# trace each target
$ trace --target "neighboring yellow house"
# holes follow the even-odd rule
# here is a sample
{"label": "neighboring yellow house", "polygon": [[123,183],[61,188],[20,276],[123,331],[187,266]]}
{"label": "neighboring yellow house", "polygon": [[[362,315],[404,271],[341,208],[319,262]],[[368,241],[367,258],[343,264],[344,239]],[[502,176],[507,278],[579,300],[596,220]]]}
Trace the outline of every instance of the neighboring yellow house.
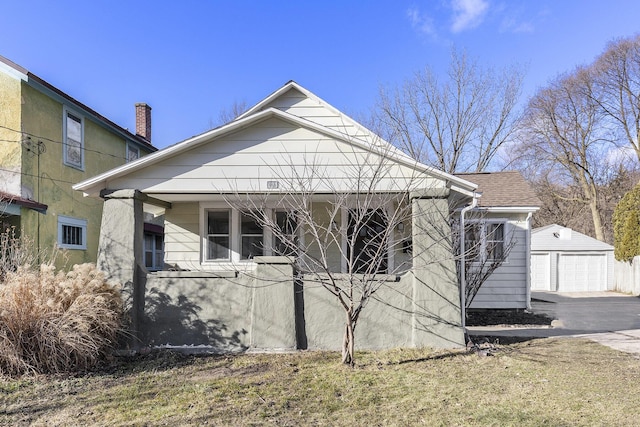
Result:
{"label": "neighboring yellow house", "polygon": [[56,246],[66,249],[69,264],[96,261],[103,201],[86,198],[71,188],[73,184],[157,150],[151,143],[151,108],[145,104],[136,104],[136,134],[129,132],[22,67],[0,56],[0,224],[15,226],[21,235],[31,240],[40,251],[49,251]]}

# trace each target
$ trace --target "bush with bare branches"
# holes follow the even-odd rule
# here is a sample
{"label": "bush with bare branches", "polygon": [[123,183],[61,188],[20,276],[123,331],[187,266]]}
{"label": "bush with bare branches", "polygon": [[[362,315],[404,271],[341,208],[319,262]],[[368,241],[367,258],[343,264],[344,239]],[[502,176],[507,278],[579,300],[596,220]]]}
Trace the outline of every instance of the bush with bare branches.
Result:
{"label": "bush with bare branches", "polygon": [[4,283],[0,284],[0,374],[17,375],[28,373],[51,373],[89,369],[102,359],[115,344],[122,329],[123,305],[119,286],[107,283],[103,274],[92,264],[75,265],[70,272],[56,272],[52,265],[43,264],[38,271],[22,267],[6,273]]}

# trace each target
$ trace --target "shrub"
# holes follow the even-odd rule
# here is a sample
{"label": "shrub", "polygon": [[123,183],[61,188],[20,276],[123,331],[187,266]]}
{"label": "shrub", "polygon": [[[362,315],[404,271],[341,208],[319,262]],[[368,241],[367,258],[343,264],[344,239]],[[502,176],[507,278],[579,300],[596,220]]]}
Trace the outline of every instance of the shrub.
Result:
{"label": "shrub", "polygon": [[19,375],[25,373],[50,373],[90,369],[104,357],[116,342],[122,327],[123,305],[119,287],[106,282],[104,275],[91,264],[75,265],[70,273],[56,272],[52,265],[44,264],[38,272],[21,266],[14,272],[7,272],[4,283],[0,287],[0,373],[8,375]]}
{"label": "shrub", "polygon": [[3,226],[2,232],[0,232],[0,282],[4,280],[7,272],[15,271],[18,266],[32,264],[35,258],[34,258],[33,254],[19,237],[14,226]]}
{"label": "shrub", "polygon": [[635,256],[640,255],[640,185],[636,185],[632,190],[626,193],[617,205],[613,214],[614,242],[614,254],[616,259],[620,261],[631,261]]}

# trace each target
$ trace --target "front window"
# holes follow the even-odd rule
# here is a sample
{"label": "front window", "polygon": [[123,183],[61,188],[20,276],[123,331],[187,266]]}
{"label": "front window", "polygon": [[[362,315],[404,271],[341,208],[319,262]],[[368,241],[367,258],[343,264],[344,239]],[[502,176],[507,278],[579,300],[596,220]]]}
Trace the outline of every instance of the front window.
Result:
{"label": "front window", "polygon": [[87,227],[87,221],[82,219],[73,218],[60,215],[58,217],[58,247],[66,249],[79,249],[83,250],[86,249]]}
{"label": "front window", "polygon": [[364,212],[360,212],[355,210],[349,212],[349,223],[347,235],[348,244],[347,244],[349,263],[352,268],[346,267],[351,271],[357,273],[386,273],[388,266],[387,239],[388,227],[386,215],[382,209],[377,209]]}
{"label": "front window", "polygon": [[285,211],[276,211],[275,214],[276,229],[274,231],[274,255],[283,256],[292,256],[296,254],[298,244],[297,231],[298,228],[296,216],[293,212]]}
{"label": "front window", "polygon": [[216,210],[207,212],[207,243],[206,260],[231,260],[230,235],[230,220],[231,210],[226,210]]}
{"label": "front window", "polygon": [[65,164],[79,169],[82,169],[84,165],[84,160],[83,119],[79,116],[65,110],[64,127],[64,142],[63,146],[64,152],[63,158]]}
{"label": "front window", "polygon": [[241,213],[241,233],[240,237],[241,249],[241,259],[244,260],[251,259],[256,256],[263,256],[263,231],[262,227],[252,213]]}

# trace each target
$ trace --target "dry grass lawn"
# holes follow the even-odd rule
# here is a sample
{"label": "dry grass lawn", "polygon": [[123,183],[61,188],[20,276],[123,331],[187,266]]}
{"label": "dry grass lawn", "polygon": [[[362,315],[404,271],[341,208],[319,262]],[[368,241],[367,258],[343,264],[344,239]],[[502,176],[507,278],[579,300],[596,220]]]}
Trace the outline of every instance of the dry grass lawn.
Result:
{"label": "dry grass lawn", "polygon": [[270,425],[287,426],[310,425],[401,426],[425,425],[432,426],[543,426],[578,426],[582,425],[633,426],[640,424],[640,360],[635,356],[618,352],[592,342],[573,339],[546,339],[499,346],[493,356],[482,357],[464,352],[437,352],[425,350],[400,350],[358,353],[356,369],[340,366],[338,353],[308,352],[292,354],[259,354],[206,357],[187,357],[169,353],[119,362],[96,373],[76,377],[44,376],[15,379],[0,379],[0,426],[66,426],[81,425],[121,426],[138,425]]}

